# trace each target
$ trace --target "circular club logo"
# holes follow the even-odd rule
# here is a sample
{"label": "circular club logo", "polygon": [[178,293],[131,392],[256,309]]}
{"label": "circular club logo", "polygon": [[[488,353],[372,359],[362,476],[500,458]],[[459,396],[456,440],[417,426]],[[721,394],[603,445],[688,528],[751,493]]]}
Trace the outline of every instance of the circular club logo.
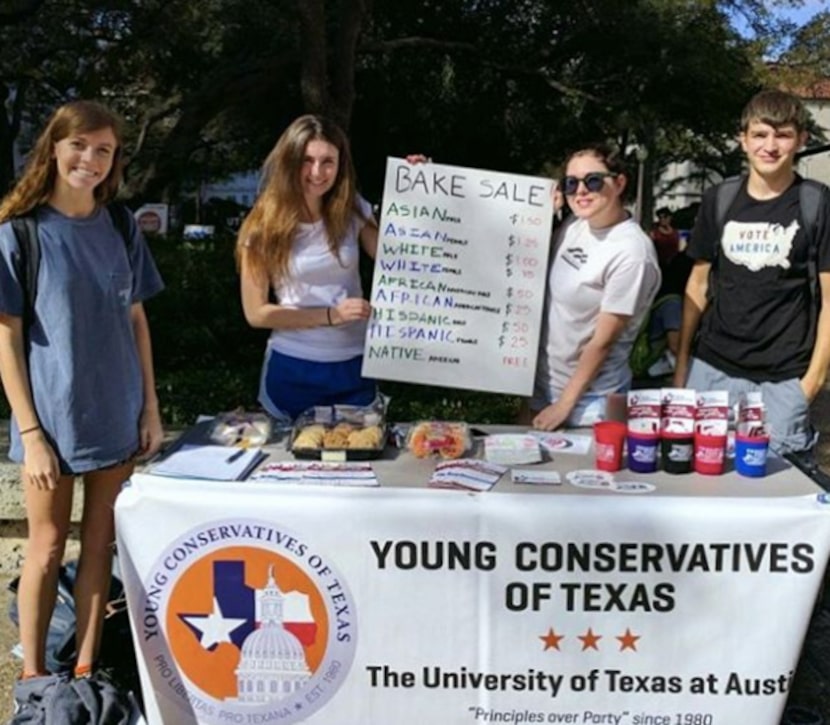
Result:
{"label": "circular club logo", "polygon": [[227,520],[203,525],[174,540],[157,560],[146,580],[139,630],[142,648],[157,700],[171,702],[202,723],[278,722],[284,725],[301,721],[320,709],[339,689],[353,662],[357,637],[356,610],[346,583],[330,561],[301,536],[277,524],[255,520]]}
{"label": "circular club logo", "polygon": [[569,449],[574,445],[571,440],[555,434],[547,434],[549,435],[539,436],[540,442],[548,451],[561,451]]}

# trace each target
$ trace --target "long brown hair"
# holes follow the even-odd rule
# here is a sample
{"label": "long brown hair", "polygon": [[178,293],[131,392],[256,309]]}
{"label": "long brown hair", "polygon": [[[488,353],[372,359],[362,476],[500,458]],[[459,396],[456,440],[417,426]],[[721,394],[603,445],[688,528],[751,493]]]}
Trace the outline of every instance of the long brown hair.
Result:
{"label": "long brown hair", "polygon": [[101,104],[93,101],[80,100],[68,103],[58,108],[53,114],[30,152],[24,172],[13,188],[0,203],[0,222],[26,214],[36,207],[47,202],[54,189],[57,173],[57,165],[54,155],[54,145],[60,141],[75,134],[87,133],[107,128],[111,128],[117,144],[113,157],[113,162],[108,176],[94,188],[94,197],[98,204],[105,204],[115,197],[122,180],[123,164],[122,144],[123,140],[122,122],[119,116]]}
{"label": "long brown hair", "polygon": [[274,274],[281,280],[289,277],[289,261],[292,244],[306,206],[301,181],[301,172],[308,142],[322,140],[335,146],[339,153],[338,173],[332,187],[324,196],[322,202],[322,218],[327,232],[329,249],[336,256],[356,212],[360,213],[356,206],[356,178],[348,141],[342,130],[330,120],[317,115],[305,115],[296,119],[282,134],[263,165],[263,176],[260,193],[252,209],[241,226],[237,239],[236,256],[238,265],[242,264],[243,254],[246,267],[258,278],[271,279]]}

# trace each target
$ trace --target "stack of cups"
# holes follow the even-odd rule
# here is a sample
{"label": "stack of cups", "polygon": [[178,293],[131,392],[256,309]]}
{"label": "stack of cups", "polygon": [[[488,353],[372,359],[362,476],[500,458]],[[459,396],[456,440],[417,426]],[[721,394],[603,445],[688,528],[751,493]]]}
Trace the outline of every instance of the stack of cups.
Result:
{"label": "stack of cups", "polygon": [[725,471],[727,435],[729,420],[729,393],[724,390],[698,392],[694,442],[694,470],[698,473],[706,475],[720,475]]}
{"label": "stack of cups", "polygon": [[657,389],[641,389],[627,392],[627,434],[628,468],[632,471],[639,473],[648,473],[656,471],[658,466],[658,451],[660,443],[660,433],[661,391]]}
{"label": "stack of cups", "polygon": [[735,470],[741,475],[749,477],[761,477],[766,475],[767,456],[770,442],[769,429],[765,423],[766,417],[765,406],[760,392],[754,391],[742,395],[738,405],[738,418],[735,439]]}
{"label": "stack of cups", "polygon": [[664,471],[673,474],[684,474],[692,471],[697,401],[695,390],[686,388],[663,388],[662,392],[661,409],[661,451]]}

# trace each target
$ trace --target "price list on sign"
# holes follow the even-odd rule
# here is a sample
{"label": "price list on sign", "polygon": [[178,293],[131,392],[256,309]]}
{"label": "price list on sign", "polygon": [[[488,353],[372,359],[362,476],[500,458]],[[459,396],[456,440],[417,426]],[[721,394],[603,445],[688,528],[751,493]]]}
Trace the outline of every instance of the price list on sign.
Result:
{"label": "price list on sign", "polygon": [[387,164],[371,299],[372,311],[364,351],[363,375],[367,377],[522,395],[532,393],[546,283],[552,212],[552,180],[434,163],[411,164],[401,159],[389,158]]}

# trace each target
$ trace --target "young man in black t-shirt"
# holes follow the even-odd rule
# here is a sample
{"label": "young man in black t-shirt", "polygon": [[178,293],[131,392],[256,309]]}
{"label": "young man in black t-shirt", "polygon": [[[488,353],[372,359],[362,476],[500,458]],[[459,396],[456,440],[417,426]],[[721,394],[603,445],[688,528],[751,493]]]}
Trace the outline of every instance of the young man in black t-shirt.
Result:
{"label": "young man in black t-shirt", "polygon": [[731,404],[744,392],[761,390],[771,430],[771,446],[780,452],[810,450],[816,438],[809,420],[809,405],[825,383],[830,356],[830,304],[823,305],[818,313],[808,263],[813,243],[820,298],[830,300],[830,190],[823,188],[814,240],[809,241],[800,212],[800,178],[794,171],[795,154],[806,142],[807,111],[797,97],[773,89],[754,96],[744,110],[741,121],[740,141],[747,158],[748,173],[722,221],[717,218],[717,186],[706,191],[686,253],[696,261],[686,286],[680,344],[674,384],[701,390],[728,389]]}

